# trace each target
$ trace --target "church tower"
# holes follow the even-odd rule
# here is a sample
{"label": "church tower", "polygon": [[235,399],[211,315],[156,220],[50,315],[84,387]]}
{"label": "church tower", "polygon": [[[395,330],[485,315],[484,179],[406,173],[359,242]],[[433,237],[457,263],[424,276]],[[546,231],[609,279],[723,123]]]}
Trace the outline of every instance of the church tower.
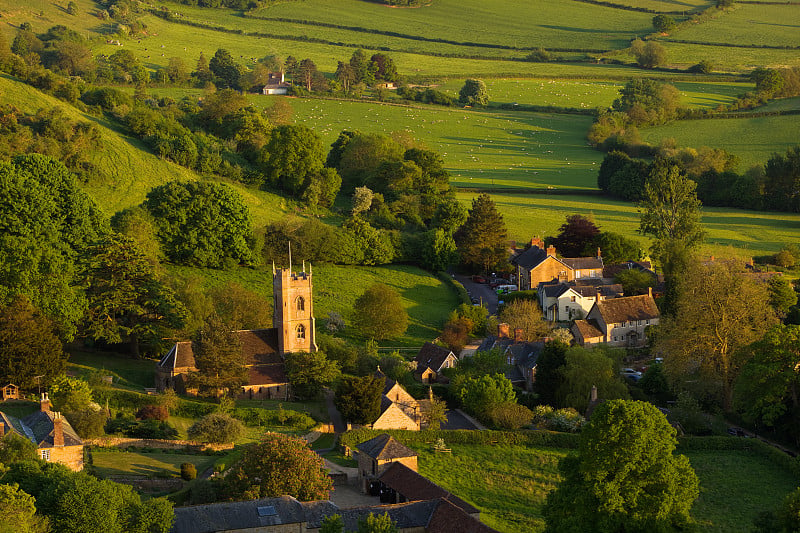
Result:
{"label": "church tower", "polygon": [[291,266],[287,269],[273,267],[273,297],[274,301],[273,326],[277,331],[278,343],[278,348],[281,355],[293,352],[316,352],[318,348],[315,341],[315,320],[313,314],[312,290],[313,286],[311,269],[309,263],[309,272],[305,271],[305,262],[301,272],[291,272]]}

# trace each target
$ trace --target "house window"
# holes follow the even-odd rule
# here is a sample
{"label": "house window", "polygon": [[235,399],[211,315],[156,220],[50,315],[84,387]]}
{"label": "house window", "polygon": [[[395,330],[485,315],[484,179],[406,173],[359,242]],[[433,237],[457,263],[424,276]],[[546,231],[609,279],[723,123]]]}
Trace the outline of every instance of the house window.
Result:
{"label": "house window", "polygon": [[41,452],[41,458],[46,461],[50,461],[50,449],[42,449]]}
{"label": "house window", "polygon": [[574,303],[575,301],[576,303],[576,296],[571,296],[571,297],[570,301]]}
{"label": "house window", "polygon": [[616,343],[617,340],[617,337],[615,336],[614,335],[613,339]]}
{"label": "house window", "polygon": [[296,338],[299,340],[304,340],[306,336],[306,333],[305,326],[301,324],[297,326],[296,331]]}
{"label": "house window", "polygon": [[301,313],[304,312],[305,306],[305,302],[304,297],[300,296],[296,298],[296,307],[297,311]]}
{"label": "house window", "polygon": [[649,325],[650,324],[650,320],[648,318],[646,321],[646,325]]}

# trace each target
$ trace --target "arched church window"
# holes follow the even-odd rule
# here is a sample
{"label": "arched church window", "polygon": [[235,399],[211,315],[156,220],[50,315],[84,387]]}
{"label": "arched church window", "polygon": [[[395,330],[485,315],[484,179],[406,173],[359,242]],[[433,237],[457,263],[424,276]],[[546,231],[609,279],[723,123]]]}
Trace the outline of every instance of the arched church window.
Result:
{"label": "arched church window", "polygon": [[305,308],[305,299],[301,296],[300,296],[296,298],[296,310],[299,312],[303,312]]}
{"label": "arched church window", "polygon": [[297,326],[296,331],[296,338],[299,339],[305,339],[306,335],[306,333],[305,326],[301,324]]}

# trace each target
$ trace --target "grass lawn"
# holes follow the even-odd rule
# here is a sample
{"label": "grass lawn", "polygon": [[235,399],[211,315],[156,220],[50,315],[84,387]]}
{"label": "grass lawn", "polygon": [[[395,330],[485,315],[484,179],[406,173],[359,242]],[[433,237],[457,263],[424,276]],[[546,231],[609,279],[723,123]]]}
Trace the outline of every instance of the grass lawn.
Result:
{"label": "grass lawn", "polygon": [[[492,198],[503,215],[509,231],[509,238],[524,242],[535,236],[556,235],[566,216],[572,214],[580,214],[593,217],[597,225],[604,231],[613,231],[639,240],[646,249],[650,240],[638,234],[639,215],[636,205],[600,196],[559,195],[491,194]],[[740,210],[729,208],[716,208],[708,207],[703,209],[702,221],[708,234],[700,253],[722,257],[734,256],[744,258],[778,251],[784,244],[800,241],[800,215],[796,214]],[[456,195],[467,207],[477,194],[463,191]]]}
{"label": "grass lawn", "polygon": [[20,401],[9,401],[0,403],[0,411],[16,418],[22,418],[40,409],[40,405],[38,402]]}
{"label": "grass lawn", "polygon": [[154,387],[154,377],[155,361],[146,359],[133,359],[123,354],[110,352],[92,352],[76,350],[71,350],[68,366],[79,373],[88,370],[98,370],[105,374],[114,376],[114,383],[139,389]]}
{"label": "grass lawn", "polygon": [[334,447],[336,442],[336,435],[333,433],[322,433],[316,440],[311,443],[311,448],[315,450],[328,449]]}
{"label": "grass lawn", "polygon": [[[763,164],[776,152],[785,153],[788,148],[800,143],[800,121],[797,116],[784,116],[678,121],[665,125],[641,130],[642,139],[651,144],[658,145],[662,138],[675,138],[678,145],[697,148],[704,146],[722,148],[738,156],[740,160],[739,171],[743,172],[753,165]],[[795,99],[790,99],[787,105],[796,104]]]}
{"label": "grass lawn", "polygon": [[[566,454],[565,450],[546,448],[531,448],[520,446],[485,446],[452,444],[452,454],[436,454],[424,448],[418,449],[420,472],[442,486],[480,509],[482,521],[501,532],[542,531],[544,527],[541,510],[548,493],[555,488],[559,480],[557,462]],[[693,509],[693,514],[704,532],[733,532],[747,530],[758,513],[776,506],[783,497],[797,486],[797,479],[772,463],[758,455],[740,451],[716,451],[712,452],[692,452],[687,454],[700,479],[701,494]]]}
{"label": "grass lawn", "polygon": [[217,458],[213,456],[182,454],[171,454],[156,452],[151,453],[139,452],[129,452],[98,450],[92,450],[93,464],[99,476],[103,477],[116,476],[149,476],[157,474],[166,470],[175,475],[180,475],[180,464],[190,462],[196,465],[198,475],[212,465]]}

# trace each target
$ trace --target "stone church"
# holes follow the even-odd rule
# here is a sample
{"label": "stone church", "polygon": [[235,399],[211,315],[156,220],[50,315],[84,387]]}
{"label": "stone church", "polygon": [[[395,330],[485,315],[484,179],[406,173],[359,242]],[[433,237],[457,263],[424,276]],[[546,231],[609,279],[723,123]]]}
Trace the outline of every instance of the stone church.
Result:
{"label": "stone church", "polygon": [[[249,380],[242,388],[238,397],[252,399],[279,399],[288,400],[290,396],[289,383],[285,373],[284,354],[295,352],[317,352],[315,337],[315,321],[313,311],[313,284],[310,263],[307,273],[305,262],[301,272],[292,272],[291,265],[286,269],[273,267],[273,328],[235,331],[240,340]],[[187,386],[188,373],[197,371],[191,341],[182,341],[175,344],[156,366],[156,387],[160,390],[171,388],[181,393],[196,394],[197,390]]]}

